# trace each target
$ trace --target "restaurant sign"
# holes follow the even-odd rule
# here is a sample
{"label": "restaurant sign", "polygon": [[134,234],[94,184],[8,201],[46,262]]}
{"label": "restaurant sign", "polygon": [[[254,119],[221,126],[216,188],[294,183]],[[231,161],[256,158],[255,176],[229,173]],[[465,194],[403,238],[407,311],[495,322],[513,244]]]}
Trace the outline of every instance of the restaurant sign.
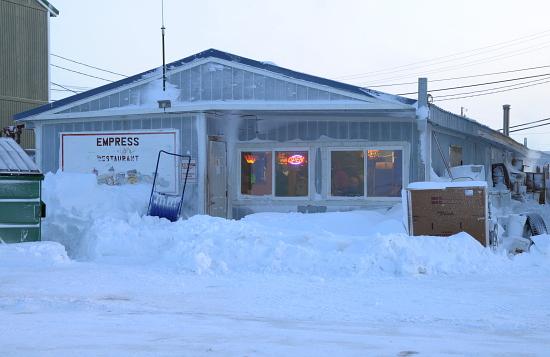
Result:
{"label": "restaurant sign", "polygon": [[[174,129],[167,130],[144,130],[97,132],[66,132],[60,133],[60,166],[62,171],[86,173],[92,173],[96,175],[99,183],[105,183],[111,185],[152,181],[159,151],[163,150],[173,153],[178,153],[178,130]],[[177,172],[175,162],[169,161],[161,168],[164,173],[176,178]]]}

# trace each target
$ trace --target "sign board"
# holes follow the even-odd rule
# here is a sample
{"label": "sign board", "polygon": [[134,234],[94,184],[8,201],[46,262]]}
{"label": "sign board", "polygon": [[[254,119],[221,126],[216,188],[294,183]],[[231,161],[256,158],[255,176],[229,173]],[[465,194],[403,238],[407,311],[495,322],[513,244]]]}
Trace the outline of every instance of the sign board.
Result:
{"label": "sign board", "polygon": [[[189,165],[189,170],[187,174],[187,183],[197,183],[197,168],[196,159],[191,158]],[[185,179],[185,177],[187,169],[188,164],[187,161],[183,160],[181,165],[182,167],[181,173],[182,177],[182,183]]]}
{"label": "sign board", "polygon": [[[163,150],[176,154],[179,150],[178,139],[179,135],[178,130],[173,129],[167,130],[145,130],[98,132],[68,132],[60,133],[60,166],[62,171],[86,173],[94,173],[98,178],[98,182],[114,185],[119,184],[143,182],[152,182],[159,151]],[[171,177],[168,180],[173,189],[176,189],[177,181],[177,168],[174,160],[163,164],[164,167],[158,169]]]}

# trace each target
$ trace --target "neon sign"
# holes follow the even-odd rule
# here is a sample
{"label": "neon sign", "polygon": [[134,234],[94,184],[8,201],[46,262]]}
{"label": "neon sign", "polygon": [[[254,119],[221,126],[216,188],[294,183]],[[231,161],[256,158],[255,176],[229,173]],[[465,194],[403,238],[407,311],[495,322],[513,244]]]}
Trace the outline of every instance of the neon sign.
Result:
{"label": "neon sign", "polygon": [[256,157],[254,155],[250,154],[246,154],[245,153],[244,158],[246,162],[246,163],[250,164],[254,164],[256,160]]}
{"label": "neon sign", "polygon": [[302,155],[297,154],[290,156],[287,160],[288,164],[295,165],[300,165],[304,163],[305,161],[305,157]]}

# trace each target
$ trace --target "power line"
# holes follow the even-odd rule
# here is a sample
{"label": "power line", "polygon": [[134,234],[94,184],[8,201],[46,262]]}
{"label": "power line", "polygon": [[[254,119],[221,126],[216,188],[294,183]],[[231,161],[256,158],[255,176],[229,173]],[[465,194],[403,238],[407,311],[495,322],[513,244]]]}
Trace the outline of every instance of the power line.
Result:
{"label": "power line", "polygon": [[[550,120],[550,118],[546,118],[544,119],[538,120],[515,125],[508,127],[510,128],[514,128],[532,124],[541,122]],[[498,129],[498,131],[503,131],[503,129]]]}
{"label": "power line", "polygon": [[456,57],[456,56],[473,52],[478,52],[485,49],[497,47],[505,47],[509,44],[519,42],[525,40],[529,38],[532,40],[547,36],[550,30],[546,30],[544,31],[525,36],[520,37],[512,40],[501,42],[492,45],[476,48],[471,50],[463,51],[447,55],[434,58],[428,60],[424,60],[411,63],[404,65],[396,66],[381,70],[349,75],[338,77],[336,78],[345,79],[350,79],[354,78],[367,76],[371,74],[378,73],[391,73],[397,71],[391,71],[396,69],[408,67],[420,64],[425,63],[435,62],[441,59],[445,59],[451,57]]}
{"label": "power line", "polygon": [[50,64],[51,66],[65,70],[76,73],[86,76],[102,80],[109,82],[113,82],[115,81],[96,76],[85,73],[70,69],[60,66],[54,64]]}
{"label": "power line", "polygon": [[[456,69],[460,69],[481,64],[493,62],[496,60],[502,60],[508,58],[522,55],[528,53],[546,48],[550,46],[550,44],[545,44],[544,46],[540,46],[536,47],[535,46],[503,53],[495,56],[487,57],[468,62],[455,64],[450,66],[442,67],[427,71],[421,72],[417,72],[415,76],[442,72]],[[396,80],[401,78],[410,77],[410,75],[398,75],[396,76],[383,78],[376,80],[377,81],[373,84],[377,84],[381,81]]]}
{"label": "power line", "polygon": [[[454,87],[442,88],[431,90],[428,92],[434,92],[450,90],[458,89],[467,88],[486,85],[513,81],[534,78],[548,76],[550,75],[550,73],[545,73],[547,74],[542,74],[530,76],[520,77],[496,81],[480,83],[468,85],[458,86]],[[407,92],[409,93],[404,93],[398,94],[396,95],[402,96],[414,94],[416,94],[419,92]]]}
{"label": "power line", "polygon": [[547,118],[535,121],[523,123],[524,124],[519,124],[512,126],[508,127],[511,128],[513,128],[527,125],[540,122],[550,120],[550,116],[549,118]]}
{"label": "power line", "polygon": [[509,85],[495,87],[479,90],[459,93],[437,96],[437,98],[442,98],[451,97],[470,94],[477,93],[481,93],[498,89],[508,88],[515,87],[527,84],[534,83],[546,80],[548,78],[539,78],[541,79],[537,79]]}
{"label": "power line", "polygon": [[[550,134],[550,132],[537,132],[535,133],[521,133],[522,136],[523,135],[546,135]],[[516,135],[520,135],[520,134],[513,134]]]}
{"label": "power line", "polygon": [[62,85],[69,88],[69,89],[73,89],[79,91],[79,90],[83,90],[83,91],[91,89],[91,87],[81,86],[65,84],[60,84]]}
{"label": "power line", "polygon": [[[461,99],[475,97],[488,95],[493,94],[510,91],[525,88],[539,85],[547,83],[550,83],[550,80],[538,83],[523,86],[515,88],[499,90],[500,91],[493,91],[491,92],[472,95],[464,96],[460,97],[443,99],[437,100],[438,101],[445,101]],[[434,102],[437,98],[438,97],[434,97]]]}
{"label": "power line", "polygon": [[[546,68],[550,67],[550,65],[544,65],[540,66],[532,67],[504,71],[487,73],[473,75],[457,77],[446,78],[431,80],[430,78],[430,83],[462,79],[474,78],[479,77],[495,75],[510,73],[519,72],[537,69]],[[398,83],[377,85],[369,86],[369,88],[385,87],[396,86],[416,84],[419,82],[415,81],[413,82]]]}
{"label": "power line", "polygon": [[[72,90],[64,86],[54,82],[51,82],[52,84],[57,86],[63,88],[63,90],[72,92],[76,94],[80,92],[73,90]],[[55,90],[54,88],[53,90]]]}
{"label": "power line", "polygon": [[51,55],[71,62],[75,63],[91,68],[105,72],[117,75],[124,77],[129,77],[126,75],[122,74],[112,71],[101,68],[94,66],[81,62],[71,59],[55,54],[52,53]]}
{"label": "power line", "polygon": [[532,126],[525,128],[518,129],[512,130],[510,130],[510,133],[520,131],[526,130],[538,127],[550,125],[550,123],[543,123],[545,124],[541,124],[533,126]]}
{"label": "power line", "polygon": [[77,94],[82,92],[74,92],[70,90],[66,89],[55,88],[51,88],[52,91],[65,92],[69,92],[75,93]]}

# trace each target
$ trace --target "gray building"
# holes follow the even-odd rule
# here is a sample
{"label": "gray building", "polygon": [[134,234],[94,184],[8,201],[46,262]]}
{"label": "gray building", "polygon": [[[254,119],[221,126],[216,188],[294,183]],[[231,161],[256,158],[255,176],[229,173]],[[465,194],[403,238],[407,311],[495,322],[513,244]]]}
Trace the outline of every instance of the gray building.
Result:
{"label": "gray building", "polygon": [[[5,127],[15,125],[11,117],[16,113],[48,103],[49,99],[49,18],[59,14],[58,10],[45,0],[0,0],[0,130]],[[34,149],[34,136],[31,130],[23,130],[21,141],[22,146],[27,149]]]}
{"label": "gray building", "polygon": [[[136,166],[144,178],[153,170],[157,151],[162,148],[192,156],[193,170],[186,194],[184,215],[202,213],[237,219],[249,213],[265,211],[296,211],[309,212],[387,207],[401,201],[401,189],[411,182],[429,180],[434,173],[444,174],[444,163],[487,165],[516,157],[528,157],[529,150],[507,137],[474,121],[444,111],[428,103],[427,82],[420,79],[418,100],[391,95],[294,71],[273,65],[211,49],[167,65],[166,83],[164,91],[162,68],[146,72],[18,114],[16,119],[35,129],[37,147],[37,162],[44,172],[59,170],[89,172],[104,178],[108,170],[117,177],[136,176]],[[435,137],[443,149],[435,150]]]}

